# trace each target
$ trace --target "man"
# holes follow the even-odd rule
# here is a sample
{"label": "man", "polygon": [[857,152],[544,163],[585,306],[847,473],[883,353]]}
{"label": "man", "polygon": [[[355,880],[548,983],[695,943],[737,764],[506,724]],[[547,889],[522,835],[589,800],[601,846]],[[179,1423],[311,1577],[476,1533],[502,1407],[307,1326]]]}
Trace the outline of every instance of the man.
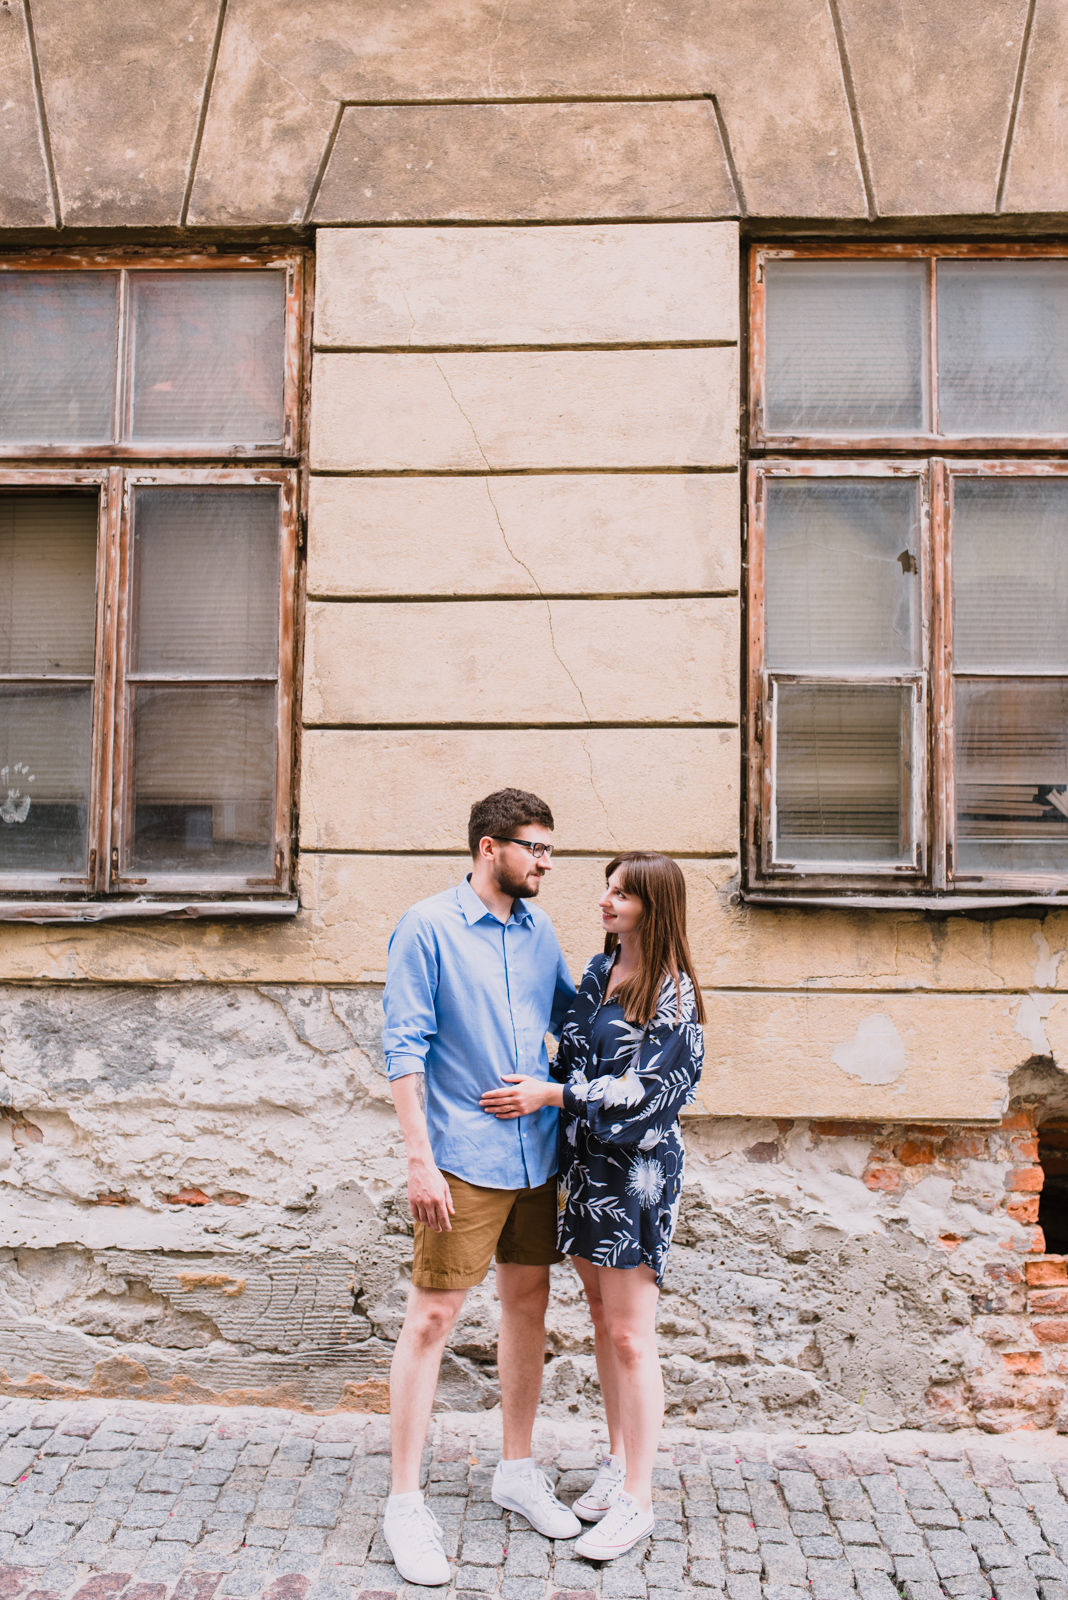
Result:
{"label": "man", "polygon": [[383,1530],[401,1576],[416,1586],[446,1584],[451,1577],[438,1526],[419,1489],[420,1464],[444,1347],[469,1288],[483,1281],[494,1254],[501,1316],[498,1350],[504,1437],[491,1495],[498,1504],[521,1513],[547,1538],[572,1538],[583,1525],[555,1496],[531,1457],[531,1438],[544,1364],[544,1324],[552,1262],[562,1259],[556,1248],[557,1111],[551,1107],[516,1119],[498,1119],[479,1108],[480,1096],[510,1074],[549,1078],[545,1033],[558,1033],[575,991],[549,917],[531,905],[551,864],[553,818],[549,807],[535,795],[511,788],[493,793],[472,807],[468,833],[473,869],[460,885],[418,903],[400,920],[389,945],[383,1040],[392,1091],[408,1157],[408,1195],[415,1226],[412,1287],[390,1377],[393,1480]]}

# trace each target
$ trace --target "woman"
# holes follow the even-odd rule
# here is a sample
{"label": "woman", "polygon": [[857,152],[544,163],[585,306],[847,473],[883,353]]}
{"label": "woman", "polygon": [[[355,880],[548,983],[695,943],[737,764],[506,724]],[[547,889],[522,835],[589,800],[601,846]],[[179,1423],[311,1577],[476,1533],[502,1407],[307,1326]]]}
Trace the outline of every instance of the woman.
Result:
{"label": "woman", "polygon": [[655,1336],[656,1305],[681,1194],[684,1152],[677,1118],[694,1097],[703,1058],[703,1010],[685,932],[685,879],[674,860],[648,851],[618,855],[606,868],[607,887],[599,903],[606,935],[604,953],[590,960],[562,1035],[551,1084],[514,1076],[503,1080],[516,1087],[487,1093],[480,1103],[499,1117],[515,1117],[548,1104],[562,1107],[558,1188],[560,1250],[573,1257],[588,1299],[594,1326],[595,1354],[609,1429],[609,1448],[593,1485],[572,1507],[582,1519],[597,1524],[576,1542],[575,1552],[600,1561],[620,1556],[653,1529],[651,1474],[663,1418],[663,1387]]}

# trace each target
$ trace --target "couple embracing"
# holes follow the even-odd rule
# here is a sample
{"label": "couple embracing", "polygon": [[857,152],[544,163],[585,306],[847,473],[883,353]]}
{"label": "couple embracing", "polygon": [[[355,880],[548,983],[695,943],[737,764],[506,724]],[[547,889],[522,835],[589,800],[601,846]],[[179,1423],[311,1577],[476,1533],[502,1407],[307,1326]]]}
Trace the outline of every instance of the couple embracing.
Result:
{"label": "couple embracing", "polygon": [[[663,1388],[655,1335],[656,1304],[681,1195],[683,1160],[678,1114],[693,1099],[703,1056],[703,1011],[686,940],[684,879],[673,860],[650,852],[625,853],[609,863],[600,907],[606,938],[576,992],[548,915],[532,904],[551,865],[553,814],[537,795],[505,788],[474,805],[468,827],[473,869],[458,886],[418,903],[402,918],[390,942],[383,1043],[408,1159],[408,1194],[415,1225],[412,1288],[390,1378],[393,1481],[383,1529],[399,1572],[413,1585],[443,1585],[451,1579],[440,1528],[420,1492],[420,1466],[443,1350],[469,1288],[482,1282],[494,1257],[501,1314],[498,1350],[504,1449],[493,1479],[492,1498],[551,1539],[577,1539],[575,1552],[599,1562],[621,1555],[653,1530],[651,1474],[663,1416]],[[569,1508],[558,1500],[532,1457],[532,1434],[543,1372],[550,1265],[570,1256],[587,1296],[610,1443],[593,1485]],[[551,1067],[544,1039],[549,1032],[561,1040]]]}

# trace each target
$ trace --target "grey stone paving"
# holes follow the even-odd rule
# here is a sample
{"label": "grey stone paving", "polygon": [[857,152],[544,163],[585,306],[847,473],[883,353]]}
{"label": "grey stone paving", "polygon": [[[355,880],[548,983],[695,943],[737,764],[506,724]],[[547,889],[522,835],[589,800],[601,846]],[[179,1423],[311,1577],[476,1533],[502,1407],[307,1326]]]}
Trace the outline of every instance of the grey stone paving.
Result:
{"label": "grey stone paving", "polygon": [[[0,1400],[0,1600],[391,1600],[474,1600],[485,1595],[515,1600],[871,1600],[1068,1600],[1068,1440],[1039,1434],[998,1439],[972,1434],[808,1437],[667,1432],[655,1474],[657,1530],[627,1556],[603,1567],[575,1557],[569,1544],[547,1541],[490,1501],[497,1421],[487,1414],[438,1417],[425,1459],[426,1493],[443,1527],[455,1574],[449,1589],[426,1590],[403,1585],[378,1528],[388,1480],[386,1419],[353,1415],[312,1416],[265,1409],[217,1410],[117,1402],[47,1403]],[[536,1451],[567,1501],[592,1479],[599,1431],[586,1424],[540,1424]]]}

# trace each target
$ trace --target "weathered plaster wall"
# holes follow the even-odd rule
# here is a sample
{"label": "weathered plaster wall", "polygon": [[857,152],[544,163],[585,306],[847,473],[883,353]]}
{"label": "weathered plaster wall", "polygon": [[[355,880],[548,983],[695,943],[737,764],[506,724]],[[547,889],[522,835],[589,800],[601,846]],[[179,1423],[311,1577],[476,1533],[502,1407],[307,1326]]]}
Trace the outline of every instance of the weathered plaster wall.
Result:
{"label": "weathered plaster wall", "polygon": [[[389,1355],[402,1312],[410,1257],[403,1156],[381,1068],[377,989],[282,986],[49,987],[0,989],[0,1390],[279,1400],[316,1409],[383,1406]],[[1064,1278],[1063,1260],[1046,1264],[1038,1231],[1033,1107],[1068,1104],[1068,1078],[1048,1062],[1021,1071],[1002,1088],[1018,1109],[981,1127],[734,1117],[689,1122],[687,1192],[660,1313],[671,1411],[712,1427],[797,1425],[833,1428],[972,1423],[995,1429],[1060,1414],[1068,1328],[1045,1286],[1026,1314],[1026,1275]],[[597,1403],[588,1325],[572,1271],[555,1270],[545,1402],[551,1410],[584,1412]],[[441,1399],[468,1407],[495,1404],[495,1309],[490,1284],[472,1296],[452,1343]]]}

